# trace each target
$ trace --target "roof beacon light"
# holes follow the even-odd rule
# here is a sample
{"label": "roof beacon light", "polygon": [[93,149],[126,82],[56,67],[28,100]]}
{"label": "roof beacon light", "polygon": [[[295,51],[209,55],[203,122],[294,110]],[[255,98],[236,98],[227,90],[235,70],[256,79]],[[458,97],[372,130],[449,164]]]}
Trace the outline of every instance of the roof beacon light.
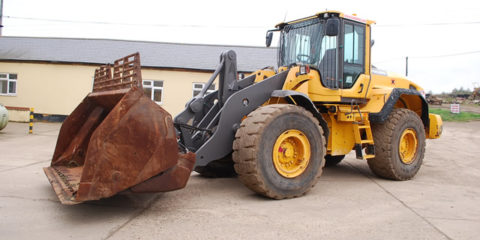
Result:
{"label": "roof beacon light", "polygon": [[310,67],[307,65],[301,65],[299,69],[299,75],[304,75],[309,73],[310,71]]}

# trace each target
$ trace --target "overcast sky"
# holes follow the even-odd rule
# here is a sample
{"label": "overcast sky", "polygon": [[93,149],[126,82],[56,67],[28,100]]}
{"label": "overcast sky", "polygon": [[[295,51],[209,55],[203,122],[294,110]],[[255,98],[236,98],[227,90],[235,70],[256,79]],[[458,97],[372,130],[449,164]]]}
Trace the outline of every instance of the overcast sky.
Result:
{"label": "overcast sky", "polygon": [[277,23],[315,14],[326,9],[341,11],[348,14],[356,13],[358,17],[374,20],[378,23],[373,28],[373,38],[375,42],[372,55],[373,64],[380,68],[405,75],[405,57],[409,55],[409,78],[429,91],[438,92],[449,91],[455,88],[473,88],[473,82],[480,82],[480,2],[463,0],[451,1],[410,1],[358,1],[318,1],[307,0],[301,1],[261,1],[257,0],[227,1],[199,1],[177,0],[173,1],[117,0],[84,0],[80,1],[58,0],[4,0],[3,36],[38,36],[61,37],[100,38],[210,44],[264,46],[265,31],[272,28]]}

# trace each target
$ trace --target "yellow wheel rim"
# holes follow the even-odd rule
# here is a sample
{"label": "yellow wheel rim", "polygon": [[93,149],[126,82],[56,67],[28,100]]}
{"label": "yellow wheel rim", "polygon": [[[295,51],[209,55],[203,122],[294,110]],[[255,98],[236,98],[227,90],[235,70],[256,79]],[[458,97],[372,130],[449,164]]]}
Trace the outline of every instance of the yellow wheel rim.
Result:
{"label": "yellow wheel rim", "polygon": [[293,178],[298,176],[302,174],[308,166],[310,158],[310,154],[311,150],[309,141],[305,134],[301,131],[292,129],[284,132],[278,137],[274,145],[273,154],[273,161],[275,168],[280,175],[286,178]]}
{"label": "yellow wheel rim", "polygon": [[417,137],[416,131],[411,128],[409,128],[404,130],[401,136],[399,144],[399,153],[401,161],[405,164],[410,164],[414,161],[417,149],[418,142]]}

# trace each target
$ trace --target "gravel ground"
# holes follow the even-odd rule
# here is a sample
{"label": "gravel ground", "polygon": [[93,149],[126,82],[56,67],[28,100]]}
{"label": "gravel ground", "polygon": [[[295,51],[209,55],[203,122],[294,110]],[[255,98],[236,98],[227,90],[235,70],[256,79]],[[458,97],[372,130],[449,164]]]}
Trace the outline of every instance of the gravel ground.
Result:
{"label": "gravel ground", "polygon": [[380,179],[372,175],[365,161],[357,160],[351,154],[336,167],[327,168],[316,187],[303,197],[279,201],[266,199],[252,193],[235,178],[225,179],[205,179],[194,173],[185,189],[168,193],[152,194],[123,194],[108,199],[71,206],[60,205],[41,168],[48,166],[54,149],[60,124],[35,123],[33,135],[28,135],[28,124],[10,123],[0,134],[0,233],[3,239],[210,239],[441,239],[480,239],[480,121],[464,123],[445,123],[443,137],[437,140],[428,140],[424,163],[414,180],[401,182]]}

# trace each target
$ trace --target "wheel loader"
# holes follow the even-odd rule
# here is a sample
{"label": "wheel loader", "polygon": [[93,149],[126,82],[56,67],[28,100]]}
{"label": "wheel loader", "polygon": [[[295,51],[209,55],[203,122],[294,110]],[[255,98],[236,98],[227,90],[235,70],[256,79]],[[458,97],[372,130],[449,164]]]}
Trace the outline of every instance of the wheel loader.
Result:
{"label": "wheel loader", "polygon": [[[371,26],[374,22],[334,11],[325,11],[312,16],[276,25],[274,29],[267,31],[266,46],[270,46],[274,32],[279,32],[278,68],[266,67],[239,79],[235,51],[228,51],[221,53],[219,65],[200,93],[187,102],[184,110],[174,118],[143,93],[139,53],[118,60],[112,65],[104,65],[95,71],[93,92],[88,95],[63,123],[50,167],[43,169],[62,204],[73,204],[110,197],[122,191],[141,192],[163,192],[184,188],[193,170],[204,176],[217,177],[234,175],[251,190],[268,198],[281,199],[303,196],[316,184],[325,166],[338,164],[349,152],[354,151],[356,158],[366,160],[372,172],[380,177],[395,180],[409,180],[417,174],[424,158],[426,138],[432,139],[439,138],[442,132],[442,118],[429,112],[423,89],[407,79],[373,67],[371,63]],[[207,90],[218,80],[218,89],[213,92]]]}

